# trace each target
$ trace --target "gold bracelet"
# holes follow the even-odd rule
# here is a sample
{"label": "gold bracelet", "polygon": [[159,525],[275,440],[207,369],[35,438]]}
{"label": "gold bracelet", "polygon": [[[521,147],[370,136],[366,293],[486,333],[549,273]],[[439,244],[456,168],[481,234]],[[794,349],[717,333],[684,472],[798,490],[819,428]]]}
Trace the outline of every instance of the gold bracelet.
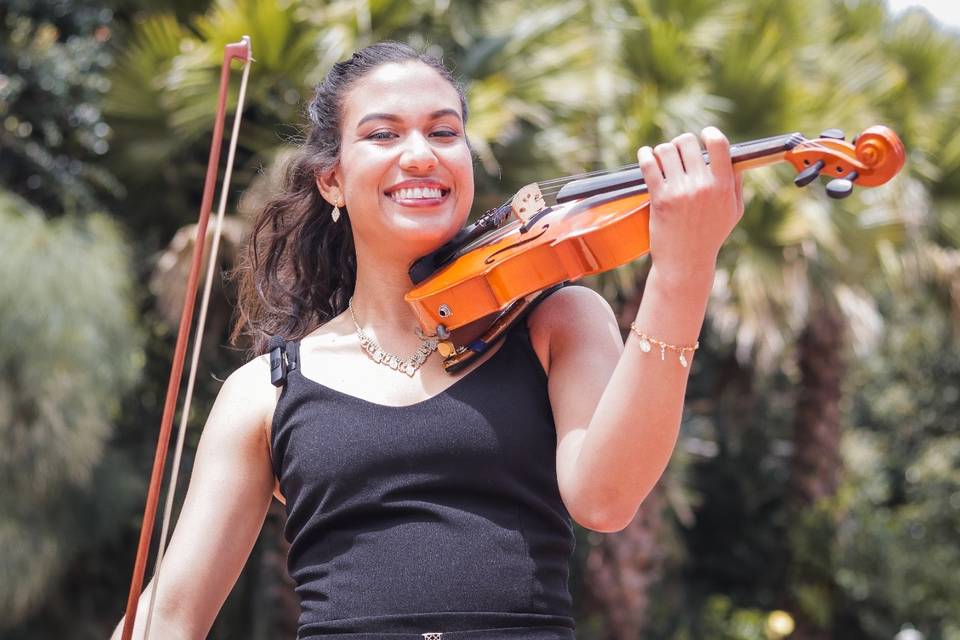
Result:
{"label": "gold bracelet", "polygon": [[652,347],[651,343],[660,346],[661,360],[665,360],[665,350],[679,351],[679,361],[683,368],[688,367],[688,361],[685,355],[685,351],[693,352],[699,348],[699,340],[693,346],[682,346],[669,344],[647,335],[639,330],[634,323],[631,323],[630,328],[640,339],[639,345],[642,351],[646,353],[651,351]]}

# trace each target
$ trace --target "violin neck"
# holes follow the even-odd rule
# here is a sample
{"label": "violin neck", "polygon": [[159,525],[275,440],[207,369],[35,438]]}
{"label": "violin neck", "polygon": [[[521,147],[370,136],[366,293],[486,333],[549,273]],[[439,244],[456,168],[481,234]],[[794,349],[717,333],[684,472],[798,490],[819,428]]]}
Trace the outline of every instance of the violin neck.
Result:
{"label": "violin neck", "polygon": [[[732,163],[737,170],[743,170],[765,166],[782,161],[785,153],[805,141],[803,134],[795,133],[780,135],[732,145],[730,149]],[[705,158],[709,164],[709,156],[704,152]]]}
{"label": "violin neck", "polygon": [[[737,170],[745,170],[773,164],[782,160],[786,152],[806,140],[800,133],[791,133],[730,145],[731,162]],[[564,185],[556,194],[557,204],[618,191],[634,187],[645,187],[643,176],[637,164],[632,164],[625,169],[588,178],[575,180]],[[709,154],[704,150],[703,155],[706,162],[710,162]]]}

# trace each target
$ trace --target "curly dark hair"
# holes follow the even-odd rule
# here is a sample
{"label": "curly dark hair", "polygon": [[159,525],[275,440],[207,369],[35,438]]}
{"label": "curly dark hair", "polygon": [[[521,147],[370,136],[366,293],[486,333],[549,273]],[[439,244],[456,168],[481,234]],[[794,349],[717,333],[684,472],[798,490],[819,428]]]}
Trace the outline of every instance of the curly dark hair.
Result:
{"label": "curly dark hair", "polygon": [[458,91],[464,124],[467,118],[467,105],[463,88],[438,58],[420,52],[406,44],[388,41],[371,45],[354,53],[350,59],[336,63],[318,85],[307,110],[310,123],[304,141],[281,168],[279,188],[256,216],[238,265],[230,277],[236,281],[238,301],[230,342],[235,347],[244,335],[251,339],[249,354],[255,356],[264,353],[270,336],[277,335],[289,340],[298,340],[320,325],[346,310],[356,280],[356,257],[348,209],[341,207],[341,219],[334,223],[331,217],[332,205],[323,199],[316,186],[316,176],[334,166],[340,154],[343,105],[350,88],[361,78],[382,64],[417,61],[434,69]]}

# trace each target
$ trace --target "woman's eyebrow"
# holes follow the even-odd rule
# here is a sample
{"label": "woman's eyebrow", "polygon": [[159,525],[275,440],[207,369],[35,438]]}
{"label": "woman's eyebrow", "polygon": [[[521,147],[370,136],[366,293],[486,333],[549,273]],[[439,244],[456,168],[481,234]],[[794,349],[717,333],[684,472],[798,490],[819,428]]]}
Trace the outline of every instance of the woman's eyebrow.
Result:
{"label": "woman's eyebrow", "polygon": [[[399,122],[403,119],[394,114],[386,113],[372,113],[363,117],[357,124],[358,128],[368,121],[375,120],[386,120],[395,122]],[[455,116],[458,120],[461,119],[458,111],[451,108],[444,108],[431,113],[429,119],[433,120],[450,115]]]}

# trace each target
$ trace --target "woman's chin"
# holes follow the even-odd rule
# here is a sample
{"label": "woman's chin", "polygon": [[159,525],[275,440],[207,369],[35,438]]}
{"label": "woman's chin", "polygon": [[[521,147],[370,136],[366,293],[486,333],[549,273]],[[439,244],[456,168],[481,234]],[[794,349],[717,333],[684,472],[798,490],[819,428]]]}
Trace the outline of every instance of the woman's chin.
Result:
{"label": "woman's chin", "polygon": [[455,236],[462,226],[457,220],[450,218],[439,218],[434,220],[428,221],[421,219],[414,221],[402,231],[404,242],[416,255],[412,257],[416,259],[433,251],[441,246]]}
{"label": "woman's chin", "polygon": [[467,215],[459,215],[452,211],[434,210],[402,215],[394,218],[395,227],[399,235],[404,238],[404,243],[412,247],[422,248],[421,256],[437,248],[452,238],[462,227],[466,220]]}

